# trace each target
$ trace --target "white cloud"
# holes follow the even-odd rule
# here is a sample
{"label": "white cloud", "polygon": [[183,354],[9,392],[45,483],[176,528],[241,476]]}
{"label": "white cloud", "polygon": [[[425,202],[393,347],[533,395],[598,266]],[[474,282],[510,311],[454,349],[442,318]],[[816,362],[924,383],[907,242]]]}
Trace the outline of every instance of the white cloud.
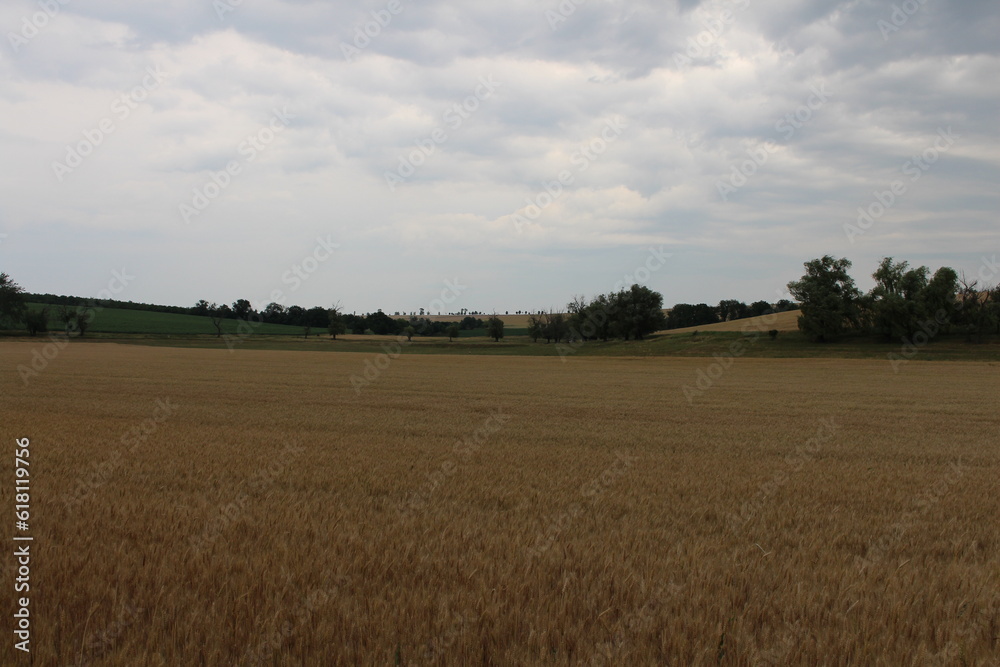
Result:
{"label": "white cloud", "polygon": [[[358,309],[412,309],[427,299],[423,292],[452,274],[475,276],[468,298],[488,294],[493,306],[561,303],[575,293],[600,291],[629,255],[651,244],[671,243],[679,267],[712,267],[703,294],[671,287],[684,300],[772,298],[770,293],[750,293],[799,271],[802,261],[825,252],[852,257],[860,277],[880,254],[973,269],[981,249],[995,243],[996,183],[1000,159],[994,125],[999,92],[992,82],[1000,55],[993,39],[1000,12],[990,3],[926,5],[884,40],[876,22],[891,13],[891,2],[723,2],[685,4],[586,2],[551,30],[544,5],[522,2],[456,8],[452,3],[404,3],[351,62],[340,49],[386,3],[246,2],[220,19],[207,4],[190,1],[161,8],[105,2],[68,4],[16,52],[7,46],[0,69],[8,83],[0,93],[0,141],[5,158],[0,171],[0,232],[9,234],[0,250],[2,267],[30,290],[69,292],[100,284],[106,269],[134,266],[142,273],[123,298],[185,304],[201,297],[224,302],[264,293],[318,234],[335,234],[344,251],[292,297],[307,306],[341,300]],[[841,227],[947,126],[961,136],[871,230],[850,245]],[[115,127],[62,181],[53,169],[107,118]],[[384,178],[438,129],[446,135],[393,192]],[[187,225],[178,208],[206,190],[233,161],[240,170]],[[512,222],[562,171],[573,177],[520,233]],[[763,145],[768,155],[725,202],[718,190]],[[0,10],[0,24],[16,34],[38,5],[13,1]],[[136,89],[152,65],[168,76],[120,114],[113,105]],[[829,99],[792,125],[779,123],[806,106],[817,85],[829,87]],[[453,108],[475,94],[484,77],[500,85],[464,113]],[[617,117],[626,127],[601,147],[601,132]],[[295,117],[267,133],[276,112]],[[774,260],[746,263],[747,252]]]}

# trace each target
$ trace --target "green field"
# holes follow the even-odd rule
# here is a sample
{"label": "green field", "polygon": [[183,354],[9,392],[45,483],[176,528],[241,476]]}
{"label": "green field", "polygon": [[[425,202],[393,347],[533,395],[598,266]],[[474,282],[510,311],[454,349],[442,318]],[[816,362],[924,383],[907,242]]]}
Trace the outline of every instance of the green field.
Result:
{"label": "green field", "polygon": [[[703,331],[657,334],[640,341],[596,341],[557,344],[531,341],[525,328],[507,326],[504,339],[496,343],[482,330],[464,330],[458,340],[450,341],[446,338],[416,336],[398,350],[404,354],[471,354],[574,357],[578,356],[693,357],[816,358],[888,359],[892,355],[926,361],[939,360],[1000,361],[1000,337],[992,337],[987,343],[971,344],[962,335],[940,335],[924,346],[906,351],[899,343],[892,344],[866,336],[847,337],[836,343],[816,344],[797,331],[781,331],[774,340],[761,330],[747,334],[737,331]],[[97,312],[85,337],[93,340],[148,345],[199,348],[237,347],[241,349],[357,352],[365,354],[380,354],[400,340],[399,336],[343,335],[332,341],[325,329],[313,329],[306,340],[302,327],[276,324],[247,325],[232,319],[223,320],[223,338],[218,338],[209,317],[148,311],[107,308]],[[52,316],[51,331],[62,331],[62,325],[54,318],[56,307],[49,306]],[[34,309],[43,304],[28,304]]]}
{"label": "green field", "polygon": [[[88,335],[96,333],[131,334],[193,335],[203,334],[214,335],[216,331],[209,317],[202,316],[113,308],[94,309],[95,314],[87,331]],[[252,326],[255,333],[271,335],[302,335],[301,327],[273,324],[262,324]],[[50,330],[59,332],[64,326],[57,319],[58,307],[44,304],[30,303],[29,308],[34,309],[49,308],[50,316]],[[240,321],[226,318],[222,323],[223,333],[236,334]]]}

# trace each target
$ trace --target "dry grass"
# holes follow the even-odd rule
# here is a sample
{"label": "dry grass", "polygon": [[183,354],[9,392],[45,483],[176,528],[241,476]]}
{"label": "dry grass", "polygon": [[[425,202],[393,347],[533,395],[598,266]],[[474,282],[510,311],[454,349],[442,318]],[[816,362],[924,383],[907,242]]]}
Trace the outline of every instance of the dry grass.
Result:
{"label": "dry grass", "polygon": [[798,318],[801,314],[799,310],[794,310],[763,316],[746,318],[713,324],[667,330],[659,333],[689,333],[694,331],[707,332],[736,331],[767,331],[773,329],[780,331],[798,331]]}
{"label": "dry grass", "polygon": [[[2,377],[5,438],[31,436],[36,557],[32,572],[35,664],[152,665],[514,664],[855,665],[996,664],[1000,615],[1000,450],[997,443],[997,363],[913,363],[894,374],[886,361],[740,359],[691,405],[682,394],[708,360],[402,356],[358,396],[347,383],[369,356],[343,353],[202,350],[73,343],[26,387],[10,371]],[[31,356],[26,344],[2,344],[0,358],[9,370]],[[177,406],[160,424],[151,421],[159,400]],[[2,484],[4,507],[12,507],[11,484]],[[130,430],[146,423],[146,439]],[[11,480],[12,456],[2,470]]]}

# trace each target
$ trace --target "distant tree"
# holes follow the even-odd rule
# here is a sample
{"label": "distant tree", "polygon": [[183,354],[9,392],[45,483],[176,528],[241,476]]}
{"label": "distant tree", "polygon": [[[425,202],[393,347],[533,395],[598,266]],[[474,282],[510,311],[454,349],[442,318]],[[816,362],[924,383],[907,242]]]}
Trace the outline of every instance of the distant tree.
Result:
{"label": "distant tree", "polygon": [[547,341],[551,338],[557,345],[562,339],[566,337],[569,331],[569,327],[567,319],[565,315],[561,313],[550,312],[547,316],[546,321],[546,326],[545,337]]}
{"label": "distant tree", "polygon": [[327,329],[329,325],[329,313],[327,308],[320,306],[315,306],[306,311],[305,316],[305,324],[312,329]]}
{"label": "distant tree", "polygon": [[217,337],[221,337],[223,320],[231,315],[231,311],[228,305],[224,304],[220,305],[213,302],[208,307],[208,315],[213,325],[216,329]]}
{"label": "distant tree", "polygon": [[[612,325],[615,315],[615,303],[611,296],[602,294],[595,297],[588,306],[586,313],[586,322],[590,323],[594,330],[594,337],[607,341],[612,335]],[[590,331],[585,323],[583,331]]]}
{"label": "distant tree", "polygon": [[859,326],[861,315],[861,294],[848,272],[852,264],[845,258],[838,259],[828,255],[805,263],[806,272],[800,280],[788,283],[788,289],[800,304],[801,315],[798,320],[799,329],[817,341],[824,342],[834,340],[850,329]]}
{"label": "distant tree", "polygon": [[26,306],[23,288],[11,279],[7,273],[0,273],[0,322],[7,322],[12,327],[16,326],[22,319],[26,310]]}
{"label": "distant tree", "polygon": [[623,290],[617,294],[616,321],[622,336],[628,341],[631,337],[638,341],[650,334],[666,328],[666,320],[662,308],[662,295],[644,286],[634,284],[627,290]]}
{"label": "distant tree", "polygon": [[30,336],[35,336],[39,333],[43,333],[48,331],[49,313],[48,307],[42,307],[40,310],[30,309],[26,311],[23,317],[27,330]]}
{"label": "distant tree", "polygon": [[687,304],[676,304],[671,310],[667,318],[667,329],[683,328],[718,323],[718,315],[716,309],[706,304],[702,303],[697,305]]}
{"label": "distant tree", "polygon": [[417,332],[413,325],[407,325],[403,330],[403,334],[407,337],[407,341],[411,341],[413,336]]}
{"label": "distant tree", "polygon": [[736,300],[721,300],[717,308],[719,320],[723,322],[750,317],[750,310],[744,302]]}
{"label": "distant tree", "polygon": [[749,311],[749,316],[754,317],[758,317],[767,314],[772,310],[772,306],[766,301],[761,300],[754,302],[748,307]]}
{"label": "distant tree", "polygon": [[975,280],[967,279],[964,275],[958,280],[957,305],[958,312],[955,319],[970,342],[982,342],[985,335],[992,332],[995,326],[1000,334],[1000,308],[998,308],[998,298],[1000,298],[1000,287],[991,288],[981,285]]}
{"label": "distant tree", "polygon": [[233,315],[236,319],[247,320],[253,313],[253,308],[251,302],[245,299],[239,299],[233,303],[232,308]]}
{"label": "distant tree", "polygon": [[942,310],[948,318],[948,324],[958,320],[956,310],[959,286],[958,274],[951,267],[941,267],[933,275],[923,290],[920,295],[924,311],[928,318],[935,319]]}
{"label": "distant tree", "polygon": [[95,314],[93,309],[83,305],[62,305],[59,309],[58,316],[59,320],[64,323],[67,333],[77,332],[80,337],[84,336]]}
{"label": "distant tree", "polygon": [[880,262],[878,269],[872,274],[876,284],[863,301],[867,320],[873,331],[888,340],[905,340],[928,326],[927,322],[934,321],[934,331],[949,329],[954,318],[958,287],[958,277],[954,270],[948,267],[942,267],[928,280],[929,269],[923,266],[909,270],[907,262],[894,262],[890,256]]}
{"label": "distant tree", "polygon": [[341,308],[339,304],[334,304],[328,311],[328,330],[332,339],[336,340],[337,335],[345,333],[346,329],[344,319],[341,313]]}
{"label": "distant tree", "polygon": [[460,323],[460,329],[465,330],[484,329],[486,325],[484,321],[471,316],[465,316]]}
{"label": "distant tree", "polygon": [[387,315],[380,309],[376,312],[366,316],[366,320],[367,328],[371,329],[374,334],[379,335],[392,335],[400,332],[397,322]]}
{"label": "distant tree", "polygon": [[888,340],[900,340],[915,331],[924,315],[919,295],[927,284],[928,268],[924,266],[914,269],[908,269],[908,262],[894,262],[891,257],[884,257],[872,276],[876,283],[862,303],[867,315],[867,320],[874,332]]}
{"label": "distant tree", "polygon": [[529,315],[527,328],[529,337],[535,342],[537,342],[539,338],[543,336],[545,327],[545,315],[541,313]]}
{"label": "distant tree", "polygon": [[495,313],[487,319],[486,326],[488,335],[493,338],[497,342],[504,337],[504,322]]}
{"label": "distant tree", "polygon": [[289,325],[301,327],[306,325],[306,310],[300,306],[296,305],[288,307],[285,317],[285,323]]}
{"label": "distant tree", "polygon": [[448,326],[447,330],[447,334],[449,338],[450,343],[454,338],[458,338],[460,334],[460,330],[457,323],[453,323]]}
{"label": "distant tree", "polygon": [[567,335],[568,339],[583,338],[582,331],[587,320],[588,310],[588,304],[583,295],[576,295],[567,305],[567,326],[568,330]]}
{"label": "distant tree", "polygon": [[786,299],[781,299],[775,303],[774,308],[774,312],[785,312],[797,309],[798,305],[791,301]]}
{"label": "distant tree", "polygon": [[209,316],[210,303],[203,299],[197,302],[194,307],[190,311],[192,315],[201,316]]}
{"label": "distant tree", "polygon": [[284,306],[276,302],[272,302],[266,305],[261,314],[265,322],[279,324],[284,324],[287,316],[287,308]]}

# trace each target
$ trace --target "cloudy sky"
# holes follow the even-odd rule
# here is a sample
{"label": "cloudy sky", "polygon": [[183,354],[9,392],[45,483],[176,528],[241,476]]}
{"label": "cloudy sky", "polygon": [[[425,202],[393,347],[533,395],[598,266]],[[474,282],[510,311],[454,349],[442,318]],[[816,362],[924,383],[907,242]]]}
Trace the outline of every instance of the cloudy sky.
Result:
{"label": "cloudy sky", "polygon": [[629,2],[614,0],[467,2],[256,0],[183,0],[125,3],[114,0],[4,0],[0,93],[0,267],[29,291],[94,296],[109,288],[119,299],[190,306],[197,300],[344,306],[348,310],[417,310],[446,295],[450,307],[497,311],[560,307],[576,294],[591,296],[635,280],[663,293],[666,303],[776,300],[807,260],[824,254],[849,257],[862,288],[882,255],[974,274],[998,252],[1000,10],[994,1],[756,0]]}

